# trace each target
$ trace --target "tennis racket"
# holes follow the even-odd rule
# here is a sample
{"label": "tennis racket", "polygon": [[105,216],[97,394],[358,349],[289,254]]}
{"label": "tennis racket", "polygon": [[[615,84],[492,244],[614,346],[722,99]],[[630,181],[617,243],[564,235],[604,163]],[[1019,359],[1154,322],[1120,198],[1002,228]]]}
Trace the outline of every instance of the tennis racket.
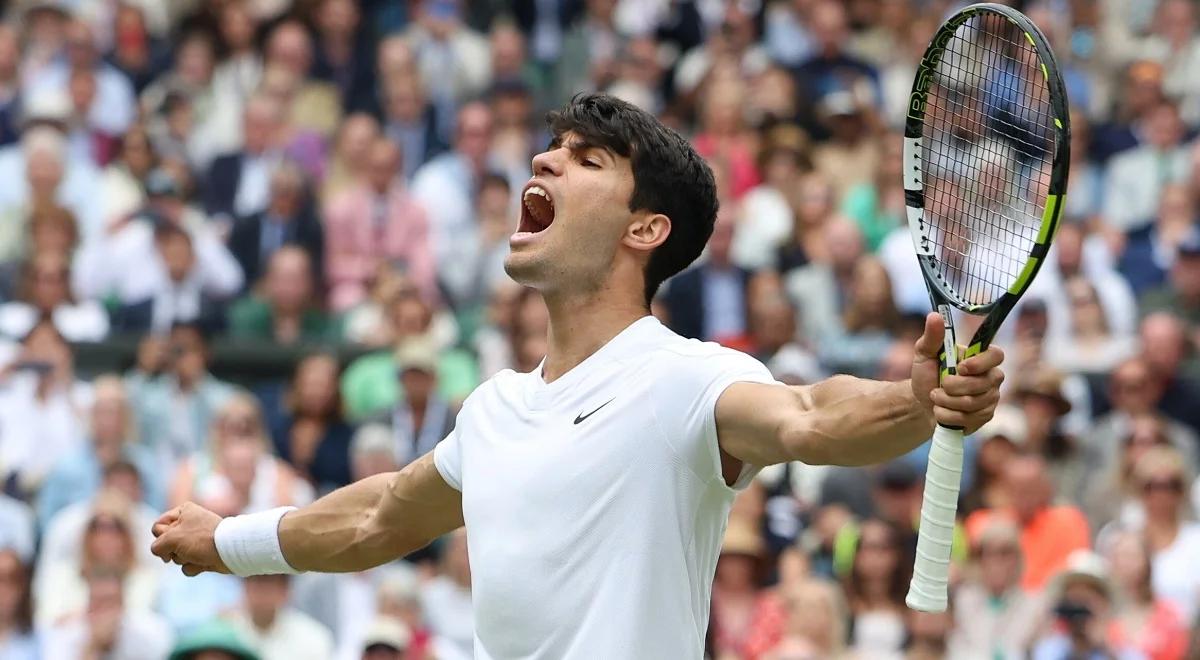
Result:
{"label": "tennis racket", "polygon": [[[942,377],[955,373],[958,360],[985,351],[1001,324],[1036,275],[1048,251],[1063,206],[1069,163],[1069,115],[1065,89],[1046,37],[1024,14],[1005,6],[987,3],[968,6],[946,20],[936,33],[918,66],[906,119],[903,175],[907,217],[916,251],[933,306],[945,319],[945,343],[939,356]],[[928,463],[914,571],[906,602],[914,610],[940,612],[946,609],[950,562],[963,458],[963,429],[938,425],[934,432]],[[964,351],[956,341],[953,312],[985,317]]]}

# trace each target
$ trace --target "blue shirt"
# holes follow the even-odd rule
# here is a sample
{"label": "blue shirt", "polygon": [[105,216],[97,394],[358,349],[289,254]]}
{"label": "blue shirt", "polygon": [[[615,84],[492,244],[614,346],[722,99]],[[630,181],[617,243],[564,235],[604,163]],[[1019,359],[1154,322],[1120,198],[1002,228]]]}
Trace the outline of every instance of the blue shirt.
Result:
{"label": "blue shirt", "polygon": [[[100,488],[103,478],[103,469],[90,441],[81,450],[66,456],[58,462],[43,484],[37,503],[38,527],[45,529],[53,515],[71,504],[91,499]],[[162,485],[159,481],[152,452],[145,447],[127,443],[122,449],[122,459],[131,463],[137,468],[142,484],[143,501],[154,508],[161,509],[165,506]]]}

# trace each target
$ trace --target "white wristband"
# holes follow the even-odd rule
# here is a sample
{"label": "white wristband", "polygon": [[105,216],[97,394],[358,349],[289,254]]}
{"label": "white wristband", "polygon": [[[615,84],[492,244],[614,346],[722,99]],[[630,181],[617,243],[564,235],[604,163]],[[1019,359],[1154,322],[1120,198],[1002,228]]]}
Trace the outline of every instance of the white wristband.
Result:
{"label": "white wristband", "polygon": [[278,528],[281,518],[297,507],[279,507],[267,511],[224,518],[215,530],[214,540],[220,558],[233,574],[242,577],[257,575],[294,574],[298,572],[288,564],[282,552],[278,536]]}

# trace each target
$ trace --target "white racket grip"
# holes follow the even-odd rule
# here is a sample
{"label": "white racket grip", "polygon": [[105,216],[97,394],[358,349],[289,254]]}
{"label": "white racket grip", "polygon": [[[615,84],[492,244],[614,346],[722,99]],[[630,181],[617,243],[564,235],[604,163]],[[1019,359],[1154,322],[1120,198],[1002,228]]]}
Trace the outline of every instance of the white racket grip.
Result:
{"label": "white racket grip", "polygon": [[913,576],[906,599],[909,609],[925,612],[943,612],[947,608],[949,572],[963,462],[963,434],[961,430],[945,428],[939,425],[935,428],[928,460]]}

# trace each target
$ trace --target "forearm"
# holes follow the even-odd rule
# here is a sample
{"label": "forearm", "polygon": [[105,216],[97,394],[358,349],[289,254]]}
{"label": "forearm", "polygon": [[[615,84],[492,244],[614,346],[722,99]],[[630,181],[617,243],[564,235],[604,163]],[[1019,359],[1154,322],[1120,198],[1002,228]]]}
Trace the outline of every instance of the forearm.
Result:
{"label": "forearm", "polygon": [[461,496],[444,483],[433,464],[432,455],[428,454],[399,472],[376,475],[337,490],[308,506],[289,513],[281,519],[278,531],[281,550],[289,565],[300,571],[345,572],[360,571],[392,561],[422,547],[439,536],[462,525]]}
{"label": "forearm", "polygon": [[917,400],[909,381],[887,382],[862,379],[849,376],[837,376],[813,385],[796,388],[801,412],[785,430],[785,445],[794,448],[797,458],[812,464],[862,465],[886,461],[908,452],[928,439],[934,429],[934,420],[930,411]]}

